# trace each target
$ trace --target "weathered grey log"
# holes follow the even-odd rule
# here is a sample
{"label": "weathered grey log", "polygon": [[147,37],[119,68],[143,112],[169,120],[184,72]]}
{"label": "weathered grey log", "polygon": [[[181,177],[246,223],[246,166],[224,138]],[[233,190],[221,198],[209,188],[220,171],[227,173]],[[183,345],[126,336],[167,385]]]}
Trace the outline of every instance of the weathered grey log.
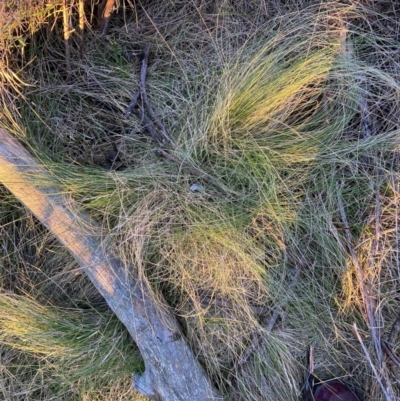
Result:
{"label": "weathered grey log", "polygon": [[145,363],[145,372],[134,380],[133,387],[141,393],[154,400],[175,401],[173,400],[192,401],[222,400],[221,396],[208,379],[205,372],[193,355],[181,332],[174,316],[154,303],[149,289],[145,282],[134,278],[132,274],[128,274],[120,260],[107,254],[107,250],[103,248],[99,237],[100,227],[91,220],[87,214],[78,211],[79,205],[71,199],[62,196],[56,187],[50,174],[36,162],[27,150],[8,131],[0,129],[0,182],[46,226],[70,252],[88,276],[114,312],[127,329],[139,348]]}

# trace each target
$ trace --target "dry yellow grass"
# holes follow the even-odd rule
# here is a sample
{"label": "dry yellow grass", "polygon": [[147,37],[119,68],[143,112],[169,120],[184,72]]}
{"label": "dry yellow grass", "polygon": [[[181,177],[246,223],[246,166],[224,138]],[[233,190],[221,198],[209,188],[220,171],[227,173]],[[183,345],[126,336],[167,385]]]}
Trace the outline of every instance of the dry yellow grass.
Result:
{"label": "dry yellow grass", "polygon": [[[228,400],[300,400],[306,369],[306,354],[310,342],[316,346],[315,374],[322,379],[343,377],[362,400],[388,400],[377,381],[386,379],[396,398],[396,369],[377,348],[373,337],[386,339],[398,314],[399,284],[399,99],[399,11],[393,2],[339,2],[223,1],[192,1],[139,1],[117,11],[105,38],[87,26],[83,59],[79,57],[79,34],[72,32],[70,50],[72,79],[67,80],[62,21],[59,4],[44,10],[38,1],[26,31],[1,30],[3,49],[0,73],[3,109],[0,122],[27,143],[67,193],[77,200],[106,228],[109,248],[153,285],[155,299],[161,292],[178,318],[194,352]],[[19,400],[24,392],[32,399],[128,400],[129,364],[140,363],[124,332],[69,256],[39,224],[2,189],[0,216],[1,344],[4,357],[1,381],[4,399]],[[137,118],[124,119],[124,112],[139,85],[139,58],[126,62],[125,54],[139,54],[146,43],[152,47],[146,86],[151,104],[177,143],[170,154],[207,174],[221,186],[215,186],[155,153],[156,145],[144,132]],[[29,333],[3,324],[5,314],[15,317],[17,299],[20,325],[30,326],[33,339],[41,335],[50,346],[60,333],[50,312],[42,328],[30,325],[34,313],[41,313],[38,303],[59,311],[66,326],[83,315],[80,331],[65,344],[74,352],[54,354],[53,348],[29,341]],[[110,170],[105,157],[116,145],[126,170]],[[79,337],[95,340],[97,374],[83,356],[95,351]],[[114,355],[107,345],[115,339],[127,355]],[[71,373],[56,368],[75,361],[76,355],[83,357]],[[352,327],[355,322],[368,351],[366,356]],[[377,327],[372,327],[365,305],[370,301]],[[23,33],[26,45],[10,38],[10,32]],[[102,377],[110,365],[115,376],[121,370],[121,379]],[[100,336],[95,324],[97,316],[105,327]],[[191,184],[203,185],[205,191],[191,192]],[[20,21],[3,7],[9,21]],[[399,342],[392,349],[398,353]]]}

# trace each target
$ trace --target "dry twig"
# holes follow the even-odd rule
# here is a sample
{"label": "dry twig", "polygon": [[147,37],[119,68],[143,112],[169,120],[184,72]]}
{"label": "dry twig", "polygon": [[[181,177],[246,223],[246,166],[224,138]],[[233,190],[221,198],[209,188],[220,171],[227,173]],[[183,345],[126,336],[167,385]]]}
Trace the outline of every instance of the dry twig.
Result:
{"label": "dry twig", "polygon": [[[141,55],[140,84],[139,91],[135,93],[125,113],[125,118],[128,118],[132,112],[140,119],[146,129],[154,140],[162,147],[167,142],[172,143],[172,140],[149,102],[145,86],[146,81],[148,60],[150,50],[150,46],[146,44]],[[141,112],[138,111],[137,104],[140,99],[143,103],[143,108]],[[145,116],[145,107],[149,113],[151,120]],[[162,136],[158,135],[156,126],[162,132]]]}
{"label": "dry twig", "polygon": [[132,113],[138,102],[141,96],[140,95],[140,91],[138,91],[134,96],[125,113],[125,118],[128,118],[131,113]]}
{"label": "dry twig", "polygon": [[[353,263],[356,269],[357,279],[360,285],[361,289],[361,294],[363,299],[363,303],[365,307],[367,318],[373,338],[377,338],[376,327],[372,297],[371,296],[365,282],[364,272],[356,254],[354,247],[352,243],[353,242],[351,234],[348,228],[344,230],[348,249]],[[344,226],[346,227],[350,227],[349,224],[342,200],[338,195],[338,202],[339,210]],[[340,193],[338,185],[337,187],[337,192]]]}
{"label": "dry twig", "polygon": [[369,352],[363,341],[361,336],[358,330],[356,323],[353,324],[353,329],[360,344],[368,361],[381,388],[383,393],[384,394],[387,401],[395,401],[395,396],[392,388],[390,384],[391,383],[385,383],[382,377],[382,376],[377,370],[373,361],[372,360]]}
{"label": "dry twig", "polygon": [[149,133],[153,140],[155,140],[158,144],[162,144],[162,138],[154,126],[154,124],[147,118],[145,114],[141,112],[138,108],[133,108],[132,111],[142,123],[143,124],[143,128]]}
{"label": "dry twig", "polygon": [[[369,328],[374,345],[376,355],[378,359],[379,366],[379,370],[377,370],[363,342],[354,324],[354,330],[370,364],[385,396],[387,401],[394,401],[394,393],[391,387],[389,378],[387,372],[383,367],[383,363],[381,343],[375,316],[375,302],[367,286],[363,268],[360,263],[354,248],[351,234],[348,228],[344,230],[348,249],[354,266],[355,266],[356,270],[357,279],[359,283],[367,318]],[[344,226],[349,228],[349,224],[343,203],[339,195],[338,198],[338,202],[339,210]],[[340,193],[338,186],[337,193]]]}
{"label": "dry twig", "polygon": [[79,0],[79,6],[78,10],[79,18],[79,32],[80,36],[79,53],[80,59],[84,58],[83,57],[84,45],[84,35],[85,21],[84,4],[84,0]]}
{"label": "dry twig", "polygon": [[164,138],[164,142],[173,143],[172,139],[164,126],[161,121],[158,117],[153,108],[148,98],[146,90],[146,80],[148,59],[150,51],[150,45],[146,44],[141,55],[141,60],[140,83],[140,96],[146,109],[148,110],[150,116],[154,123],[160,130]]}
{"label": "dry twig", "polygon": [[[178,164],[181,169],[201,178],[219,190],[225,195],[234,196],[234,194],[224,188],[214,179],[211,176],[200,169],[182,160],[176,156],[168,152],[164,147],[166,143],[172,144],[173,142],[165,127],[160,120],[149,102],[145,86],[146,86],[146,82],[148,59],[150,51],[150,45],[146,44],[141,55],[140,84],[139,91],[135,93],[125,113],[125,118],[129,117],[131,113],[135,114],[141,121],[153,140],[157,142],[160,147],[157,151],[158,154],[175,163]],[[142,111],[140,111],[137,104],[140,99],[143,103]],[[151,118],[151,120],[147,118],[145,112],[147,110]],[[157,127],[161,133],[162,137],[158,132]]]}
{"label": "dry twig", "polygon": [[70,5],[68,0],[63,0],[63,28],[65,47],[66,71],[67,69],[67,81],[70,77],[71,73],[71,68],[70,47],[70,42],[69,40],[71,32],[70,21]]}
{"label": "dry twig", "polygon": [[400,368],[400,358],[394,353],[392,348],[396,341],[398,335],[400,331],[400,313],[397,318],[393,324],[389,335],[387,341],[382,339],[381,343],[383,349],[387,355],[395,365],[399,368]]}
{"label": "dry twig", "polygon": [[307,400],[312,399],[312,395],[313,389],[315,382],[315,377],[313,373],[314,371],[314,346],[310,345],[308,356],[308,367],[307,378],[305,383],[304,394],[304,399]]}
{"label": "dry twig", "polygon": [[113,10],[115,4],[115,0],[107,0],[104,6],[103,5],[104,8],[102,14],[102,22],[101,35],[103,36],[107,34],[110,21]]}

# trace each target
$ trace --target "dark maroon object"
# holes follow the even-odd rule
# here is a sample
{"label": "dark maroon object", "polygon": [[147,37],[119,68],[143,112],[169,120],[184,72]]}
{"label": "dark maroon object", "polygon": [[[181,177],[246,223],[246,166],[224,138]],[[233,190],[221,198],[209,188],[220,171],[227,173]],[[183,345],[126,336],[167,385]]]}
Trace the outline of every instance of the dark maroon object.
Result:
{"label": "dark maroon object", "polygon": [[313,375],[314,369],[314,346],[310,345],[308,357],[308,375],[304,389],[304,401],[360,401],[352,391],[342,382],[336,379],[328,380],[324,382],[320,382],[317,377]]}
{"label": "dark maroon object", "polygon": [[322,383],[315,383],[311,390],[306,396],[305,401],[360,401],[349,388],[341,382],[337,380],[333,380]]}

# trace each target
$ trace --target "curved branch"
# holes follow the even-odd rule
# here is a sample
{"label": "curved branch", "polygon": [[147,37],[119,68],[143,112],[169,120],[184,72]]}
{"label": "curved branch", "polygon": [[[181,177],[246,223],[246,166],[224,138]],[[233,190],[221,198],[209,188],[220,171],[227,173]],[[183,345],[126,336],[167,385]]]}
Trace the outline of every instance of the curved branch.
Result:
{"label": "curved branch", "polygon": [[[84,213],[78,211],[80,205],[73,201],[62,196],[56,186],[52,184],[53,178],[46,170],[39,166],[23,146],[7,131],[0,129],[0,182],[48,228],[69,251],[85,272],[111,308],[127,329],[139,348],[146,366],[144,374],[135,378],[134,388],[151,399],[159,401],[201,401],[222,400],[221,396],[208,379],[203,369],[193,355],[181,332],[174,316],[154,303],[150,290],[145,282],[127,273],[121,260],[109,255],[102,245],[100,239],[100,227]],[[39,184],[44,180],[46,185]]]}

